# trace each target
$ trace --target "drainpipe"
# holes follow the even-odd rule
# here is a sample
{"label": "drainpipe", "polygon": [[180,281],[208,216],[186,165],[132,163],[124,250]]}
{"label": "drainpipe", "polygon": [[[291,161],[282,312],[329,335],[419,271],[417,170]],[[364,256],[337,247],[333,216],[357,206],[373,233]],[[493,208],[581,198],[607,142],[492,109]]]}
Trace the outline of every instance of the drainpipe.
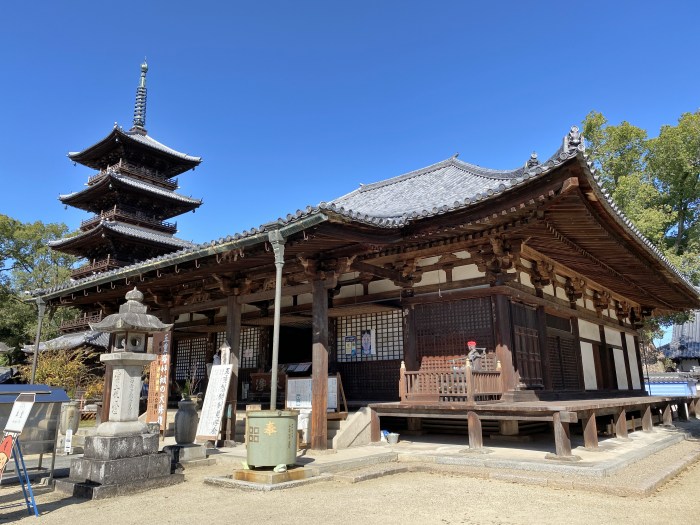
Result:
{"label": "drainpipe", "polygon": [[34,384],[35,380],[37,365],[42,326],[46,305],[41,296],[38,296],[36,300],[37,307],[38,311],[38,321],[36,338],[35,342],[31,376],[30,384]]}
{"label": "drainpipe", "polygon": [[268,232],[268,238],[274,251],[276,272],[274,309],[273,332],[272,366],[271,377],[271,389],[270,410],[276,410],[278,371],[279,338],[280,326],[280,314],[282,291],[282,274],[284,263],[284,249],[285,239],[279,230],[272,230]]}

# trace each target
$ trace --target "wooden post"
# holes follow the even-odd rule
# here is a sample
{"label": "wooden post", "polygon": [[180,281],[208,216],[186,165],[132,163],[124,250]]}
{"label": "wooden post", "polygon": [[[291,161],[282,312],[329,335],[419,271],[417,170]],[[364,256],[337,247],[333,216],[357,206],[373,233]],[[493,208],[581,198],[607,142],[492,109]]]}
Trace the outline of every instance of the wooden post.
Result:
{"label": "wooden post", "polygon": [[517,383],[516,373],[513,361],[512,348],[511,323],[510,311],[508,297],[501,295],[495,295],[493,298],[495,306],[496,316],[495,324],[496,346],[496,353],[501,365],[501,375],[504,392],[515,390]]}
{"label": "wooden post", "polygon": [[618,413],[614,415],[615,427],[615,433],[616,437],[625,440],[629,439],[628,434],[627,426],[626,411],[624,408],[620,408]]}
{"label": "wooden post", "polygon": [[417,370],[419,367],[416,351],[415,326],[415,310],[413,305],[409,305],[403,309],[403,338],[404,360],[408,370]]}
{"label": "wooden post", "polygon": [[230,355],[230,362],[232,366],[231,377],[223,416],[221,437],[224,442],[235,442],[235,436],[236,414],[238,383],[240,364],[240,351],[241,314],[242,306],[238,303],[236,295],[227,296],[226,340],[231,348]]}
{"label": "wooden post", "polygon": [[469,410],[468,415],[468,425],[469,447],[471,449],[483,449],[483,444],[482,427],[478,415],[474,412]]}
{"label": "wooden post", "polygon": [[470,404],[474,404],[475,400],[474,385],[471,362],[467,359],[465,370],[465,375],[467,390],[467,402]]}
{"label": "wooden post", "polygon": [[666,402],[662,410],[662,422],[663,426],[668,427],[673,427],[671,404]]}
{"label": "wooden post", "polygon": [[653,430],[652,410],[650,405],[647,405],[643,411],[642,420],[642,430],[645,432],[652,432]]}
{"label": "wooden post", "polygon": [[370,442],[380,442],[381,438],[380,424],[379,417],[375,409],[370,408]]}
{"label": "wooden post", "polygon": [[555,441],[556,458],[564,458],[572,456],[571,447],[569,424],[568,422],[562,422],[561,415],[558,411],[553,414],[553,426]]}
{"label": "wooden post", "polygon": [[689,405],[689,417],[696,419],[700,418],[699,417],[698,410],[698,399],[696,398],[691,398]]}
{"label": "wooden post", "polygon": [[314,277],[312,284],[312,402],[311,425],[311,450],[327,450],[327,406],[328,384],[328,294],[323,280]]}
{"label": "wooden post", "polygon": [[680,401],[677,406],[678,406],[678,420],[681,421],[688,421],[688,408],[685,402],[681,401]]}
{"label": "wooden post", "polygon": [[400,367],[399,391],[399,396],[401,401],[405,401],[407,390],[405,374],[406,370],[406,366],[404,361],[402,361]]}
{"label": "wooden post", "polygon": [[590,449],[598,448],[598,440],[596,418],[596,412],[587,412],[583,418],[583,430],[584,444],[585,448]]}

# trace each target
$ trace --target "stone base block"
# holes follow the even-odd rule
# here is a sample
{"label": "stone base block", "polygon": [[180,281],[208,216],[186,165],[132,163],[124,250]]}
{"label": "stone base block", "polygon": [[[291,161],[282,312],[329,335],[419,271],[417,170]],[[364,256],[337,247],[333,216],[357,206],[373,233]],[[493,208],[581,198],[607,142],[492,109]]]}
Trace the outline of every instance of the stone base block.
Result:
{"label": "stone base block", "polygon": [[112,437],[104,436],[90,436],[85,438],[84,453],[85,458],[101,460],[112,460],[142,456],[146,455],[157,454],[159,445],[159,438],[158,434],[141,434],[133,436],[116,436]]}
{"label": "stone base block", "polygon": [[188,445],[173,445],[164,447],[163,452],[169,455],[173,463],[202,460],[207,458],[207,448],[203,445],[190,444]]}
{"label": "stone base block", "polygon": [[168,486],[180,483],[184,481],[184,475],[180,474],[168,474],[167,476],[110,485],[103,485],[87,482],[78,482],[73,480],[55,479],[55,490],[78,498],[95,499],[100,499],[124,495],[161,487]]}
{"label": "stone base block", "polygon": [[101,485],[118,485],[134,481],[138,481],[167,476],[171,473],[170,458],[167,454],[158,453],[136,457],[107,460],[102,460],[86,458],[78,458],[72,461],[69,480],[79,483],[90,482]]}

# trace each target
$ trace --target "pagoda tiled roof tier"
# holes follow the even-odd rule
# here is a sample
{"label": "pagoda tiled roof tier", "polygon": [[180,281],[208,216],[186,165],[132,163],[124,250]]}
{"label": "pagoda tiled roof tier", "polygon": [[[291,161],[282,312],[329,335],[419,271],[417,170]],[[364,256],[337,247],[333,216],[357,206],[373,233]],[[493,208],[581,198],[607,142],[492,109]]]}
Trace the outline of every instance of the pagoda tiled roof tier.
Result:
{"label": "pagoda tiled roof tier", "polygon": [[[76,235],[48,242],[49,246],[62,252],[90,259],[98,259],[113,252],[115,246],[122,249],[116,249],[115,258],[120,260],[137,261],[194,246],[191,242],[152,230],[117,221],[109,221],[103,220],[95,227],[86,231],[81,231]],[[121,253],[127,253],[128,257]]]}
{"label": "pagoda tiled roof tier", "polygon": [[451,158],[428,167],[360,188],[330,202],[323,202],[258,227],[217,240],[185,248],[138,263],[40,292],[50,300],[78,290],[88,290],[124,278],[153,274],[152,286],[157,286],[158,276],[192,264],[201,275],[209,263],[216,269],[225,254],[241,253],[240,257],[227,260],[227,271],[244,273],[273,263],[268,247],[270,230],[277,230],[287,241],[284,255],[291,260],[321,252],[327,257],[340,257],[366,253],[368,244],[388,256],[442,243],[462,242],[467,246],[489,240],[494,235],[508,234],[508,238],[605,288],[639,304],[663,313],[700,307],[698,291],[621,212],[602,188],[591,161],[586,157],[578,130],[572,128],[563,145],[551,158],[540,164],[534,155],[523,167],[512,170],[489,170]]}
{"label": "pagoda tiled roof tier", "polygon": [[700,310],[693,311],[693,318],[682,324],[677,324],[673,326],[672,337],[667,351],[664,352],[666,356],[672,359],[679,359],[684,358],[689,359],[696,358],[700,358]]}
{"label": "pagoda tiled roof tier", "polygon": [[195,167],[201,163],[201,157],[196,157],[185,154],[168,147],[149,136],[142,129],[134,129],[126,131],[116,125],[113,130],[104,138],[95,144],[79,152],[71,152],[67,155],[71,160],[97,170],[101,170],[117,163],[121,159],[151,168],[161,174],[166,179],[180,174]]}
{"label": "pagoda tiled roof tier", "polygon": [[137,207],[153,216],[157,220],[164,220],[194,210],[202,204],[202,200],[187,197],[153,184],[139,180],[113,170],[106,172],[105,176],[80,191],[59,196],[59,200],[65,204],[97,214],[122,203],[127,203],[132,208]]}

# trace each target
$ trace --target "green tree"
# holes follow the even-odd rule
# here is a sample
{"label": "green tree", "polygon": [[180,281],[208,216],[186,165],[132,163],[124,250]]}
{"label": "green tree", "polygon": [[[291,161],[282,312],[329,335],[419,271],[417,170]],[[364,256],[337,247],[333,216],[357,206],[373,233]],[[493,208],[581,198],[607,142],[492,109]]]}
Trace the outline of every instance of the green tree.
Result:
{"label": "green tree", "polygon": [[[0,213],[0,340],[17,349],[29,342],[34,342],[37,326],[36,305],[26,302],[25,291],[52,287],[66,281],[70,276],[70,269],[76,258],[53,251],[48,246],[48,241],[64,236],[68,230],[64,224],[45,224],[39,221],[31,223],[23,223]],[[76,316],[74,312],[62,309],[58,316],[49,311],[42,330],[45,339],[56,336],[58,332],[58,325],[62,319]],[[17,352],[9,358],[16,359],[20,356]]]}
{"label": "green tree", "polygon": [[674,212],[674,221],[668,232],[668,243],[674,255],[680,256],[696,247],[700,233],[700,112],[683,114],[680,118],[677,126],[663,126],[658,137],[650,141],[648,160],[649,171],[659,186],[664,198],[664,203]]}

